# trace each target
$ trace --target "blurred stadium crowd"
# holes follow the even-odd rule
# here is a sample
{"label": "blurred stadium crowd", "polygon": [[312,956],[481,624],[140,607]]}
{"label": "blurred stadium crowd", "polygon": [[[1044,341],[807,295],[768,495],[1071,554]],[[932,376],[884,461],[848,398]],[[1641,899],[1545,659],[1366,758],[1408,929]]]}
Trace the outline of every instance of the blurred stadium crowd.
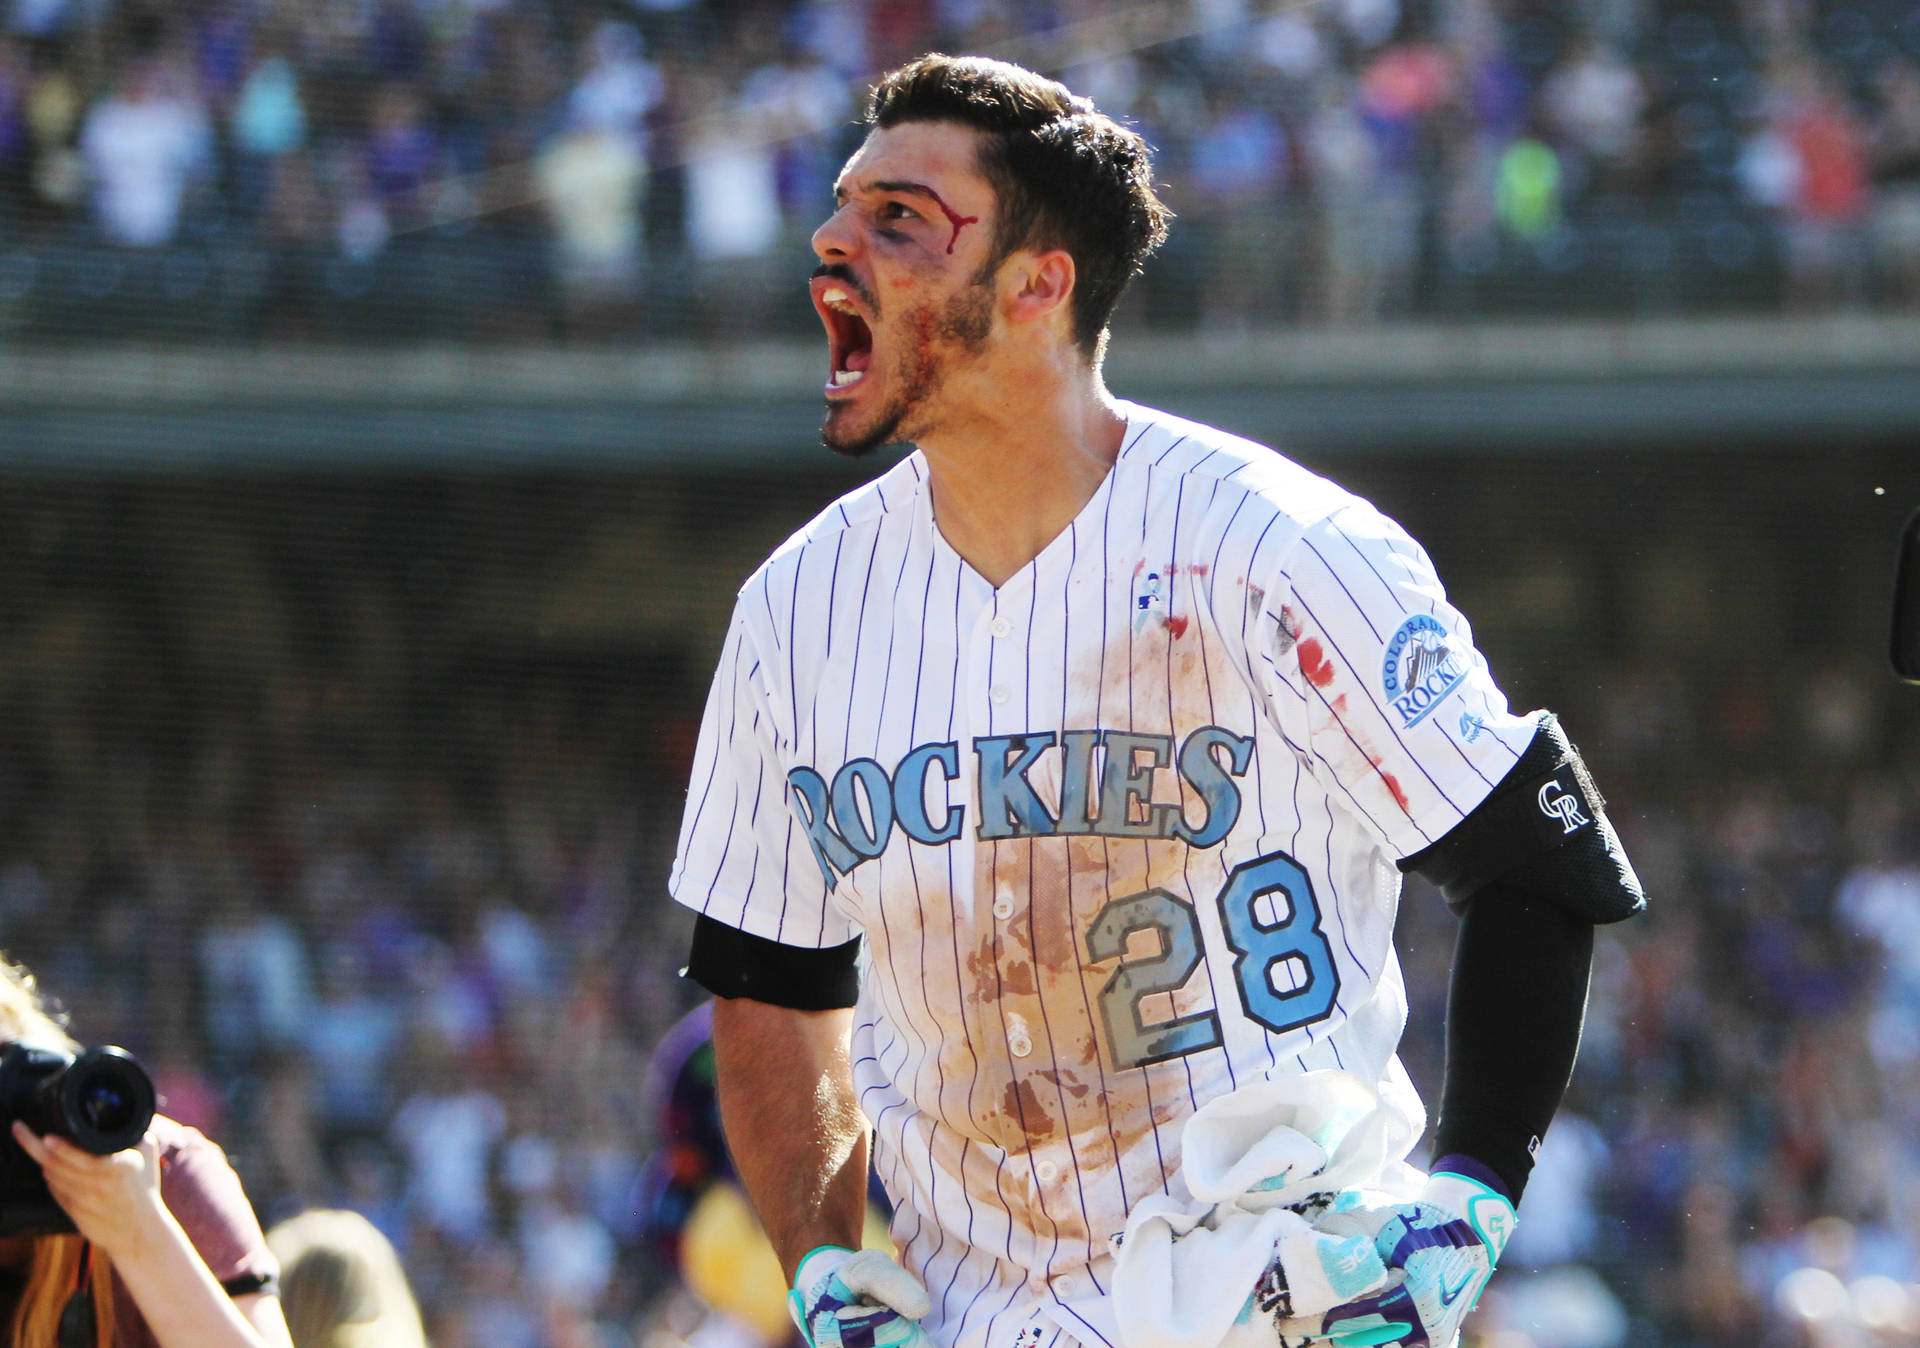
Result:
{"label": "blurred stadium crowd", "polygon": [[[679,627],[649,644],[585,646],[553,638],[569,614],[606,619],[565,574],[583,538],[590,572],[620,596],[646,598],[616,559],[649,574],[688,540],[619,521],[663,492],[656,483],[339,483],[247,487],[18,485],[0,501],[0,562],[8,575],[0,659],[0,941],[68,1002],[84,1041],[123,1041],[153,1065],[169,1111],[225,1142],[266,1221],[313,1203],[366,1213],[400,1249],[439,1348],[554,1348],[682,1341],[686,1305],[671,1298],[680,1223],[720,1160],[698,1098],[648,1059],[696,992],[676,978],[690,924],[663,893],[714,635]],[[1601,942],[1593,1012],[1573,1093],[1545,1148],[1509,1261],[1474,1334],[1501,1348],[1613,1348],[1681,1344],[1845,1348],[1920,1338],[1920,797],[1910,691],[1808,649],[1760,663],[1725,632],[1706,643],[1740,661],[1735,668],[1549,651],[1556,700],[1585,745],[1656,905]],[[1406,1056],[1429,1101],[1436,1098],[1451,922],[1434,894],[1414,887],[1404,900],[1401,939],[1412,1003]],[[486,635],[528,592],[542,597],[546,642]],[[733,572],[704,578],[720,621]],[[748,1345],[744,1331],[710,1327],[698,1343]],[[785,506],[756,527],[784,530]]]}
{"label": "blurred stadium crowd", "polygon": [[1051,70],[1140,126],[1161,151],[1161,172],[1182,223],[1132,308],[1131,321],[1208,329],[1280,321],[1351,323],[1400,316],[1920,305],[1920,24],[1910,0],[1169,0],[1158,5],[1076,0],[144,0],[7,0],[0,46],[0,329],[47,337],[493,340],[755,334],[810,321],[796,283],[869,73],[927,48],[999,51]]}

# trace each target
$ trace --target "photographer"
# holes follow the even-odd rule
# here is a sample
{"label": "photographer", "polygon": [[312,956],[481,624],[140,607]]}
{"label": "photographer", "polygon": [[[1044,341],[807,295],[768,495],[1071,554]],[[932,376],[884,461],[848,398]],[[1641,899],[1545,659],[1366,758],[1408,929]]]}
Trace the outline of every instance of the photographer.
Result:
{"label": "photographer", "polygon": [[[0,1318],[13,1348],[292,1348],[289,1332],[275,1289],[278,1267],[244,1192],[221,1150],[195,1130],[156,1114],[139,1144],[101,1156],[51,1132],[37,1133],[16,1117],[10,1121],[12,1142],[0,1137],[0,1152],[18,1146],[38,1167],[48,1193],[78,1231],[62,1233],[31,1213],[35,1195],[11,1183],[0,1189],[0,1226],[24,1233],[0,1237]],[[0,1041],[77,1052],[78,1046],[47,1010],[28,972],[0,959]]]}

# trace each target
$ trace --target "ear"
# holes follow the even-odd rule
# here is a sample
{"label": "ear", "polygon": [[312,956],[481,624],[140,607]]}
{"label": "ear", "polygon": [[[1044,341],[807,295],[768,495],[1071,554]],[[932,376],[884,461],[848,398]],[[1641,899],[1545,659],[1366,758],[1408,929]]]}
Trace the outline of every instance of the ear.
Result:
{"label": "ear", "polygon": [[1005,274],[1008,298],[1006,308],[1009,321],[1018,324],[1070,316],[1069,304],[1077,279],[1073,257],[1063,249],[1051,249],[1043,252],[1021,252],[1011,259]]}

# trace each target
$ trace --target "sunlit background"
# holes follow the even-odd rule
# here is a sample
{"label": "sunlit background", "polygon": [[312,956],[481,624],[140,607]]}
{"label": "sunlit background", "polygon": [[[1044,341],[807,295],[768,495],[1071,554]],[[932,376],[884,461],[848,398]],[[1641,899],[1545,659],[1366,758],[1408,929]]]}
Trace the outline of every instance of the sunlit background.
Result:
{"label": "sunlit background", "polygon": [[[663,890],[702,701],[734,590],[770,547],[873,468],[833,460],[814,435],[826,355],[804,293],[808,246],[871,72],[928,48],[1002,53],[1058,73],[1153,141],[1176,231],[1118,316],[1110,374],[1115,391],[1264,439],[1371,497],[1427,544],[1515,703],[1559,709],[1596,770],[1654,909],[1601,941],[1584,1057],[1472,1337],[1506,1348],[1829,1347],[1920,1342],[1920,690],[1895,684],[1884,660],[1896,533],[1920,500],[1920,4],[1913,0],[1226,0],[1121,6],[1084,0],[5,0],[0,69],[0,941],[67,1003],[82,1040],[124,1042],[154,1068],[169,1111],[225,1144],[265,1222],[316,1204],[360,1209],[398,1245],[438,1348],[757,1347],[778,1324],[726,1185],[695,1028],[660,1043],[698,998],[677,976],[690,923]],[[1413,1075],[1435,1099],[1451,918],[1417,883],[1402,908]]]}

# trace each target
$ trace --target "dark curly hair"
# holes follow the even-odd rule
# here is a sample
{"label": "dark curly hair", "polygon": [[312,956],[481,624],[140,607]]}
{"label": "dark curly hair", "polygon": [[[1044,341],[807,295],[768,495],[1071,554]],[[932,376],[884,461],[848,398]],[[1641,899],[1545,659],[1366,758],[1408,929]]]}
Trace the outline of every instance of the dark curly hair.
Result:
{"label": "dark curly hair", "polygon": [[1109,319],[1127,284],[1166,235],[1171,213],[1156,195],[1151,180],[1151,151],[1143,139],[1055,81],[1017,65],[982,57],[954,57],[932,52],[884,74],[871,96],[865,121],[882,129],[906,122],[951,121],[981,130],[980,170],[995,192],[1000,211],[990,267],[1022,247],[1063,248],[1074,260],[1077,276],[1071,301],[1076,342],[1089,359],[1099,359]]}

